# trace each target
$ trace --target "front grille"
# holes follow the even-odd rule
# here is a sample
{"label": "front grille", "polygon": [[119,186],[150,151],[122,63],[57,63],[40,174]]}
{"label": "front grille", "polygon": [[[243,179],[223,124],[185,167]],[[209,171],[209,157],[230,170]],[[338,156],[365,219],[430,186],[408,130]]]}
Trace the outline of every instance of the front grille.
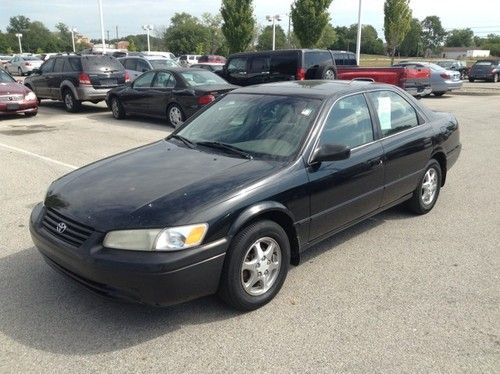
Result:
{"label": "front grille", "polygon": [[73,246],[78,247],[82,245],[90,236],[94,230],[90,227],[79,223],[61,214],[50,208],[47,208],[44,216],[42,220],[43,227],[53,236]]}
{"label": "front grille", "polygon": [[24,96],[22,95],[14,94],[16,95],[1,95],[0,98],[0,102],[18,101],[19,101],[23,100]]}

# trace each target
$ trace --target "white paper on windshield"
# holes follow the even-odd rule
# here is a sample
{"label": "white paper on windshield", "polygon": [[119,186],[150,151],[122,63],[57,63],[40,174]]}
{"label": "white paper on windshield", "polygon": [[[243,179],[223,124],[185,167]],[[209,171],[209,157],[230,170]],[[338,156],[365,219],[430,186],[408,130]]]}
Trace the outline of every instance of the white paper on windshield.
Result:
{"label": "white paper on windshield", "polygon": [[391,101],[390,97],[378,97],[378,116],[380,124],[382,130],[390,130],[391,128]]}

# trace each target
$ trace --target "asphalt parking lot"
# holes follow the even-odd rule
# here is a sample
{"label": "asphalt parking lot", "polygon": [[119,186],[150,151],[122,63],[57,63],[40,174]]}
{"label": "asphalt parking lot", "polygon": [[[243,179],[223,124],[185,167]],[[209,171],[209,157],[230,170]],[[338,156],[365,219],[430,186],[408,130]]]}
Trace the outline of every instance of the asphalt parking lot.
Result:
{"label": "asphalt parking lot", "polygon": [[242,314],[230,310],[213,297],[163,309],[120,303],[97,297],[56,273],[45,264],[32,244],[27,226],[30,209],[42,199],[50,182],[73,169],[112,154],[156,140],[167,135],[172,129],[161,121],[133,118],[122,121],[114,120],[103,104],[85,105],[82,114],[67,114],[60,103],[44,102],[35,118],[12,117],[0,119],[0,277],[0,372],[174,372],[178,371],[215,372],[499,372],[500,368],[500,213],[500,155],[499,96],[448,96],[422,99],[430,108],[454,112],[460,121],[463,151],[458,163],[450,172],[435,209],[426,216],[413,216],[401,208],[394,208],[327,240],[306,253],[300,266],[292,268],[283,289],[270,304],[254,312]]}

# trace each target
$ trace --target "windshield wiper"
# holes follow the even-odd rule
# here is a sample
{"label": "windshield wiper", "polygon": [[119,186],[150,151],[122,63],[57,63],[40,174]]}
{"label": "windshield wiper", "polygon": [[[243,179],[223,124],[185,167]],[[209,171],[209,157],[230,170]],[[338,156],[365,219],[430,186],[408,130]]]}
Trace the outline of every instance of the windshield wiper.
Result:
{"label": "windshield wiper", "polygon": [[180,135],[174,134],[170,136],[169,139],[172,138],[182,141],[184,144],[191,148],[195,148],[196,147],[195,143],[194,143],[188,139]]}
{"label": "windshield wiper", "polygon": [[249,159],[253,159],[253,156],[241,149],[237,147],[233,146],[229,144],[218,142],[204,141],[203,141],[195,143],[198,145],[224,150],[229,152],[243,157]]}

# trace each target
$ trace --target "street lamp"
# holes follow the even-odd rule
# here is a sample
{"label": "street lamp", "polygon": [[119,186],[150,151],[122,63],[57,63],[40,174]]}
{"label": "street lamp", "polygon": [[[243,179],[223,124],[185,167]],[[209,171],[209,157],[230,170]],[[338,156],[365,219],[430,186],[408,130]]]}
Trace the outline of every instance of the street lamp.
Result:
{"label": "street lamp", "polygon": [[22,50],[21,39],[23,35],[20,33],[16,33],[15,35],[18,39],[19,44],[19,48],[20,54],[22,54]]}
{"label": "street lamp", "polygon": [[71,28],[70,32],[71,30],[72,42],[73,52],[76,52],[75,46],[74,33],[78,31],[77,30],[76,28]]}
{"label": "street lamp", "polygon": [[102,44],[102,54],[105,54],[106,52],[106,46],[104,34],[104,24],[103,20],[102,1],[100,0],[98,0],[99,13],[100,17],[101,36]]}
{"label": "street lamp", "polygon": [[272,22],[273,31],[272,38],[272,50],[275,50],[275,28],[276,22],[280,22],[282,20],[280,16],[281,15],[275,15],[273,16],[267,15],[266,18],[267,21]]}
{"label": "street lamp", "polygon": [[153,29],[153,25],[149,25],[149,24],[147,25],[143,25],[142,28],[146,31],[147,35],[147,39],[148,53],[150,52],[150,31],[154,30]]}
{"label": "street lamp", "polygon": [[358,19],[357,41],[356,50],[356,56],[358,67],[360,63],[360,59],[361,39],[361,32],[362,28],[361,21],[361,16],[362,0],[359,0]]}

